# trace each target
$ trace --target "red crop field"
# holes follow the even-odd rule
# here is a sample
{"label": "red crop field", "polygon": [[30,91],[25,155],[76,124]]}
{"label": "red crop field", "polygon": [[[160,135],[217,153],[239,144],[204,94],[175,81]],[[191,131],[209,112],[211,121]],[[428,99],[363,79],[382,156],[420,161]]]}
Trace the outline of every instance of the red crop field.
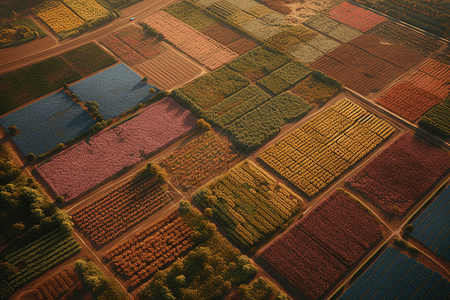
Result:
{"label": "red crop field", "polygon": [[111,262],[112,267],[127,283],[129,287],[133,288],[146,281],[159,269],[173,262],[179,257],[190,250],[194,247],[194,242],[190,239],[192,230],[180,215],[177,210],[166,217],[155,222],[129,240],[120,244],[109,251],[104,257],[106,260]]}
{"label": "red crop field", "polygon": [[191,130],[196,127],[196,119],[185,109],[168,97],[147,107],[139,115],[116,127],[104,129],[90,138],[89,143],[84,140],[73,146],[53,156],[51,160],[38,166],[36,169],[49,185],[56,195],[63,195],[69,201],[79,196],[127,167],[135,165],[151,154],[168,145]]}
{"label": "red crop field", "polygon": [[100,39],[99,42],[107,48],[123,61],[131,66],[141,63],[146,59],[138,53],[129,46],[124,43],[119,39],[112,34],[108,34]]}
{"label": "red crop field", "polygon": [[135,26],[130,26],[117,30],[113,34],[148,60],[162,52],[165,48],[161,43],[156,37],[151,37],[144,32],[142,28]]}
{"label": "red crop field", "polygon": [[447,153],[431,145],[424,140],[409,133],[406,133],[401,136],[374,159],[367,164],[364,168],[346,181],[351,188],[360,193],[387,213],[401,216],[445,173],[450,169],[450,155]]}
{"label": "red crop field", "polygon": [[392,88],[382,97],[376,100],[377,103],[390,110],[400,116],[413,123],[432,107],[442,101],[440,99],[417,87],[407,82],[401,82]]}
{"label": "red crop field", "polygon": [[338,21],[344,24],[354,28],[360,31],[365,32],[369,30],[379,24],[387,20],[386,18],[372,12],[359,7],[354,5],[347,2],[345,2],[338,5],[332,9],[326,14],[333,19]]}
{"label": "red crop field", "polygon": [[217,23],[203,30],[202,33],[208,36],[227,47],[240,55],[260,45],[255,41],[251,39],[245,37],[241,34],[231,29],[226,27],[219,23]]}
{"label": "red crop field", "polygon": [[365,34],[351,41],[350,44],[364,50],[377,57],[388,61],[389,62],[406,70],[419,63],[423,58],[421,54],[402,45],[381,43],[381,41],[378,37],[369,34]]}
{"label": "red crop field", "polygon": [[156,178],[148,175],[144,171],[134,178],[122,185],[99,198],[87,206],[80,209],[72,215],[73,221],[79,229],[90,241],[97,248],[101,247],[116,238],[132,227],[141,222],[160,209],[166,204],[174,199],[173,195],[167,192],[167,185],[157,181]]}
{"label": "red crop field", "polygon": [[450,65],[444,64],[435,60],[431,59],[420,67],[418,71],[413,74],[407,81],[413,85],[437,97],[442,100],[446,99],[450,93]]}
{"label": "red crop field", "polygon": [[376,92],[380,90],[395,78],[401,75],[405,70],[381,58],[376,57],[364,50],[350,44],[344,44],[311,64],[310,67],[322,71],[328,75],[339,81],[344,85],[366,96],[372,92]]}
{"label": "red crop field", "polygon": [[233,161],[237,159],[238,155],[231,147],[230,143],[224,140],[212,131],[210,131],[185,145],[181,148],[177,150],[160,162],[160,165],[165,168],[171,178],[172,182],[177,184],[184,190],[189,190],[210,176],[214,175],[220,170]]}
{"label": "red crop field", "polygon": [[172,43],[178,48],[205,66],[212,70],[219,67],[238,56],[238,54],[219,43],[213,39],[203,34],[197,30],[187,25],[164,11],[161,11],[146,18],[141,21],[164,35],[167,40]]}
{"label": "red crop field", "polygon": [[335,191],[304,217],[290,230],[263,250],[261,256],[267,262],[301,292],[310,299],[317,299],[335,283],[347,269],[351,265],[357,261],[382,235],[382,229],[378,221],[363,208],[361,204],[341,190]]}

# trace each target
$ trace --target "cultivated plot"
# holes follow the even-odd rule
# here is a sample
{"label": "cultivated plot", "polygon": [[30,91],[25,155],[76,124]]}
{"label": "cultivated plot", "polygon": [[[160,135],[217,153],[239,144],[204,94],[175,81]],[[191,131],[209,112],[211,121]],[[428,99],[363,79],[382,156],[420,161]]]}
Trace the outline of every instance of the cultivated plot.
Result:
{"label": "cultivated plot", "polygon": [[449,154],[410,133],[404,133],[380,154],[371,161],[360,171],[345,181],[353,189],[362,194],[374,204],[380,207],[382,211],[391,215],[396,215],[400,216],[404,215],[409,208],[420,199],[425,192],[450,168],[450,163]]}
{"label": "cultivated plot", "polygon": [[[85,102],[95,100],[99,105],[99,112],[105,119],[114,118],[118,116],[122,113],[135,106],[146,101],[159,92],[158,88],[150,84],[141,81],[142,78],[131,69],[124,64],[119,64],[76,83],[68,88],[81,100]],[[155,89],[155,93],[150,93],[149,88]]]}
{"label": "cultivated plot", "polygon": [[356,163],[395,131],[395,128],[385,121],[368,112],[344,97],[335,104],[290,134],[279,142],[265,150],[258,158],[264,162],[275,171],[298,188],[305,194],[311,197],[326,187],[336,178]]}
{"label": "cultivated plot", "polygon": [[447,280],[438,272],[432,270],[421,263],[389,246],[368,269],[351,285],[339,299],[420,299],[445,299],[450,292],[450,286]]}
{"label": "cultivated plot", "polygon": [[40,175],[44,178],[56,195],[64,195],[67,201],[72,200],[127,167],[134,165],[143,160],[143,156],[147,156],[167,145],[188,132],[196,126],[196,119],[186,110],[169,98],[165,98],[142,111],[139,115],[116,127],[104,130],[90,138],[89,142],[83,141],[52,157],[52,160],[42,164],[36,168]]}
{"label": "cultivated plot", "polygon": [[317,14],[316,16],[304,22],[305,25],[314,29],[339,41],[343,43],[347,43],[363,34],[361,32],[346,25],[340,23],[322,14]]}
{"label": "cultivated plot", "polygon": [[447,187],[433,202],[430,206],[415,219],[412,223],[414,227],[413,231],[409,234],[415,239],[419,241],[438,255],[450,262],[450,226],[449,222],[450,208],[450,187]]}
{"label": "cultivated plot", "polygon": [[58,92],[29,105],[17,111],[11,113],[0,119],[0,123],[5,129],[13,125],[18,127],[19,133],[13,136],[12,138],[23,154],[33,153],[37,156],[54,148],[60,143],[65,143],[74,138],[88,131],[96,122],[87,111],[84,110],[79,104],[75,102],[63,91]]}
{"label": "cultivated plot", "polygon": [[375,26],[387,20],[386,18],[367,10],[349,3],[347,2],[343,2],[332,9],[326,13],[327,16],[344,24],[354,28],[362,32],[366,32]]}
{"label": "cultivated plot", "polygon": [[369,213],[364,206],[341,190],[337,190],[306,215],[289,230],[263,250],[260,256],[272,267],[309,299],[317,299],[327,291],[342,275],[345,271],[362,257],[382,236],[382,228],[378,220]]}

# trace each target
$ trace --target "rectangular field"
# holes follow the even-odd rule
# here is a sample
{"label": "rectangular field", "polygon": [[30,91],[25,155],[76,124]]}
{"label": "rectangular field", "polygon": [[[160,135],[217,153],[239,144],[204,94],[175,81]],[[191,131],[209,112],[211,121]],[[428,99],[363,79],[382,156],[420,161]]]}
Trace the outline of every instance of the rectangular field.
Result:
{"label": "rectangular field", "polygon": [[102,6],[95,0],[61,0],[85,21],[93,21],[97,19],[104,18],[108,15],[109,11]]}
{"label": "rectangular field", "polygon": [[224,225],[228,234],[242,248],[249,249],[270,236],[302,208],[303,200],[284,186],[276,183],[273,178],[251,162],[245,161],[221,176],[213,180],[205,187],[199,190],[194,196],[194,201],[198,202],[205,208],[211,208],[215,218]]}
{"label": "rectangular field", "polygon": [[17,111],[11,113],[0,119],[0,123],[5,129],[13,125],[18,127],[19,133],[11,137],[25,156],[29,153],[33,153],[37,156],[54,148],[60,143],[65,143],[74,138],[88,131],[90,127],[97,123],[94,118],[77,103],[72,100],[64,91],[60,91],[31,104]]}
{"label": "rectangular field", "polygon": [[119,39],[112,34],[108,34],[100,39],[99,43],[103,45],[123,61],[129,65],[132,66],[139,64],[145,61],[145,58],[129,46]]}
{"label": "rectangular field", "polygon": [[397,215],[401,216],[415,203],[419,200],[422,196],[450,167],[450,155],[438,148],[430,144],[424,140],[409,133],[405,133],[391,144],[372,160],[360,171],[346,180],[346,184],[358,192],[362,194],[385,213],[392,215]]}
{"label": "rectangular field", "polygon": [[208,132],[193,140],[163,159],[159,164],[168,172],[172,182],[186,191],[196,189],[198,184],[207,178],[215,175],[220,170],[238,158],[238,154],[232,149],[230,144],[212,131]]}
{"label": "rectangular field", "polygon": [[363,205],[341,190],[336,190],[329,197],[322,201],[287,232],[263,249],[261,257],[309,299],[317,299],[327,291],[342,275],[345,271],[362,257],[374,244],[381,237],[382,229],[377,219],[367,212]]}
{"label": "rectangular field", "polygon": [[[74,84],[68,88],[83,102],[95,100],[99,105],[99,112],[105,119],[114,118],[118,116],[122,113],[135,106],[146,101],[159,92],[158,88],[150,84],[141,81],[142,78],[126,65],[122,63],[114,66]],[[149,88],[154,88],[156,93],[150,93]]]}
{"label": "rectangular field", "polygon": [[202,71],[201,67],[197,63],[181,54],[176,50],[169,46],[165,46],[168,47],[161,53],[145,62],[135,66],[133,69],[144,77],[144,76],[148,78],[148,82],[165,90],[170,90],[181,86],[200,75]]}
{"label": "rectangular field", "polygon": [[425,64],[420,67],[418,71],[413,74],[407,80],[407,82],[421,89],[442,100],[446,99],[450,94],[449,80],[450,76],[450,65],[444,64],[437,61],[433,59],[429,59]]}
{"label": "rectangular field", "polygon": [[104,195],[88,205],[81,208],[72,215],[73,221],[77,227],[89,240],[96,248],[100,248],[122,234],[129,229],[143,221],[160,209],[166,204],[174,199],[173,195],[167,192],[167,185],[159,181],[145,170],[127,182]]}
{"label": "rectangular field", "polygon": [[202,33],[222,44],[231,50],[241,55],[254,48],[258,46],[258,43],[252,39],[249,38],[240,33],[229,28],[220,23],[217,23],[203,30],[202,29]]}
{"label": "rectangular field", "polygon": [[450,138],[450,99],[448,99],[443,102],[433,107],[422,116],[418,123],[420,126],[437,135],[446,138]]}
{"label": "rectangular field", "polygon": [[53,4],[49,4],[40,6],[36,15],[45,23],[57,34],[61,32],[69,32],[77,29],[84,25],[84,20],[77,15],[63,4],[59,2],[54,2]]}
{"label": "rectangular field", "polygon": [[450,231],[449,217],[450,213],[450,187],[447,187],[433,202],[430,206],[417,217],[412,223],[414,229],[410,235],[415,239],[419,241],[434,252],[437,255],[442,257],[448,261],[450,261],[450,241],[449,237]]}
{"label": "rectangular field", "polygon": [[148,59],[152,58],[156,56],[166,49],[166,48],[156,37],[152,37],[147,33],[140,27],[132,25],[122,28],[118,30],[113,33],[119,39],[132,48],[145,58]]}
{"label": "rectangular field", "polygon": [[205,35],[172,16],[164,11],[160,11],[146,18],[141,21],[164,35],[167,40],[181,50],[196,60],[210,69],[213,70],[219,67],[238,56],[238,54]]}
{"label": "rectangular field", "polygon": [[366,32],[377,25],[387,20],[386,18],[377,14],[354,5],[347,2],[343,2],[332,9],[328,12],[326,14],[331,18],[356,29],[362,32]]}
{"label": "rectangular field", "polygon": [[56,195],[64,195],[67,202],[77,197],[127,167],[142,161],[143,157],[151,154],[174,141],[188,132],[196,126],[196,119],[186,110],[169,98],[166,98],[149,106],[136,117],[112,129],[107,129],[102,131],[90,138],[89,142],[83,141],[52,157],[52,160],[40,165],[36,168],[40,175],[44,178]]}
{"label": "rectangular field", "polygon": [[28,244],[25,246],[16,250],[5,257],[4,261],[8,262],[17,267],[24,266],[19,271],[8,277],[7,281],[12,287],[16,289],[29,281],[46,272],[47,270],[60,263],[69,257],[79,252],[81,248],[79,244],[72,236],[72,232],[60,228],[58,228],[51,231],[33,242]]}
{"label": "rectangular field", "polygon": [[132,238],[120,244],[108,251],[104,258],[111,263],[113,270],[123,278],[127,284],[132,289],[146,281],[157,271],[163,267],[169,265],[193,248],[195,244],[191,239],[192,230],[177,210],[164,218],[158,220],[137,234]]}
{"label": "rectangular field", "polygon": [[174,17],[180,20],[186,24],[199,31],[203,30],[218,23],[215,19],[211,17],[205,12],[201,9],[189,2],[185,1],[181,1],[173,4],[163,9],[168,13]]}
{"label": "rectangular field", "polygon": [[321,77],[314,75],[318,73],[314,73],[306,78],[295,85],[291,90],[291,92],[301,97],[308,103],[311,104],[315,103],[320,106],[324,104],[333,97],[337,95],[342,88],[342,87],[337,81],[327,80]]}
{"label": "rectangular field", "polygon": [[293,132],[276,144],[271,146],[257,157],[270,167],[293,184],[310,198],[326,187],[335,179],[352,166],[384,140],[388,138],[395,130],[393,126],[374,115],[369,113],[357,105],[345,98],[344,98]]}
{"label": "rectangular field", "polygon": [[429,268],[412,258],[400,252],[394,248],[388,247],[378,258],[345,292],[338,300],[370,299],[444,299],[450,294],[450,287],[447,279],[443,277],[440,273]]}
{"label": "rectangular field", "polygon": [[322,33],[334,38],[343,43],[347,43],[363,34],[361,32],[346,25],[340,23],[326,16],[321,14],[317,14],[316,16],[304,22],[304,24]]}

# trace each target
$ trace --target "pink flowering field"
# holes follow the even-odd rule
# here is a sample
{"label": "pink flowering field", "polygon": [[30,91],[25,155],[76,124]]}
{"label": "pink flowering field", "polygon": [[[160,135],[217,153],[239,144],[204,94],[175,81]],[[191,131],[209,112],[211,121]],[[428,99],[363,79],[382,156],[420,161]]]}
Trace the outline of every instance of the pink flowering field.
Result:
{"label": "pink flowering field", "polygon": [[170,98],[166,98],[150,106],[136,117],[112,129],[105,129],[92,137],[88,142],[83,141],[54,156],[50,161],[41,165],[36,168],[39,174],[44,178],[56,195],[64,195],[67,201],[74,199],[102,182],[128,166],[132,166],[143,160],[142,155],[148,155],[167,145],[188,132],[196,126],[196,118],[191,115],[189,111],[182,107]]}
{"label": "pink flowering field", "polygon": [[172,43],[178,48],[205,66],[212,70],[219,67],[238,56],[238,54],[209,37],[172,16],[163,10],[146,18],[141,21],[164,35],[167,40]]}

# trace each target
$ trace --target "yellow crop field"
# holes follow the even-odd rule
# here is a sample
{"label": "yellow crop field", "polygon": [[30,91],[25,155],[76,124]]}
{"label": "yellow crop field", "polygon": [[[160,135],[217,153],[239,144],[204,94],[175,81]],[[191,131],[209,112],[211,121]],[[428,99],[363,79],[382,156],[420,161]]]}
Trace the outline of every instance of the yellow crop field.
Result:
{"label": "yellow crop field", "polygon": [[110,12],[94,0],[64,0],[64,3],[70,7],[74,11],[83,19],[87,21],[96,19],[104,17]]}
{"label": "yellow crop field", "polygon": [[45,11],[39,12],[38,11],[37,16],[44,22],[56,33],[64,31],[69,31],[83,25],[84,21],[63,4],[58,2],[55,6]]}
{"label": "yellow crop field", "polygon": [[325,187],[346,170],[355,164],[363,157],[394,132],[395,128],[385,121],[370,113],[344,97],[322,113],[293,132],[276,144],[270,147],[258,157],[282,176],[288,180],[308,196],[313,196]]}

